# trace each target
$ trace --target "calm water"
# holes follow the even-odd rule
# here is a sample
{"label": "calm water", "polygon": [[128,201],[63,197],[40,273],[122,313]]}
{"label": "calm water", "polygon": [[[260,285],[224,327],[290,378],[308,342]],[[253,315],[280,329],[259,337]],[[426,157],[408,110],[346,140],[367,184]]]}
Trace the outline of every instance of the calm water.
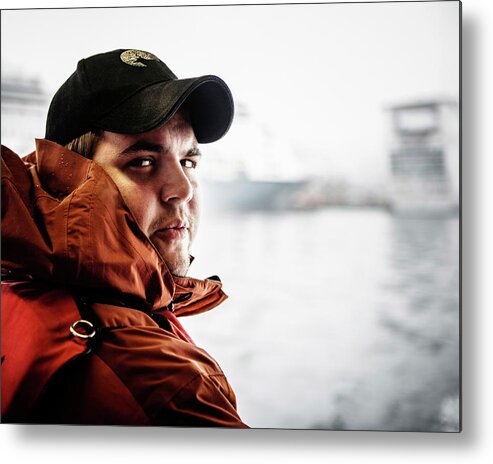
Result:
{"label": "calm water", "polygon": [[182,320],[198,344],[207,349],[221,364],[236,392],[240,414],[250,426],[260,427],[452,431],[458,428],[459,361],[459,222],[457,217],[434,219],[399,219],[382,210],[328,209],[308,212],[224,214],[206,215],[194,251],[196,259],[190,273],[198,277],[219,274],[230,297],[223,305],[207,314]]}

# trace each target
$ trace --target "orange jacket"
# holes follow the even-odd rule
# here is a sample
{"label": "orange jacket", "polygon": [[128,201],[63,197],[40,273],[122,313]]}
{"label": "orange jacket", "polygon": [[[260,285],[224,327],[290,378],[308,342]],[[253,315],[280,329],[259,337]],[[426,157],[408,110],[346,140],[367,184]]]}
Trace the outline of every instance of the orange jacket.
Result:
{"label": "orange jacket", "polygon": [[[23,159],[2,146],[2,271],[5,277],[2,283],[2,421],[15,422],[246,427],[237,414],[235,396],[218,364],[190,339],[176,317],[201,313],[215,307],[226,298],[218,281],[172,276],[157,251],[139,227],[110,177],[95,163],[48,140],[36,140],[36,152]],[[81,338],[71,333],[70,326],[80,319],[89,320],[94,327],[95,337]],[[74,328],[81,334],[85,322]]]}

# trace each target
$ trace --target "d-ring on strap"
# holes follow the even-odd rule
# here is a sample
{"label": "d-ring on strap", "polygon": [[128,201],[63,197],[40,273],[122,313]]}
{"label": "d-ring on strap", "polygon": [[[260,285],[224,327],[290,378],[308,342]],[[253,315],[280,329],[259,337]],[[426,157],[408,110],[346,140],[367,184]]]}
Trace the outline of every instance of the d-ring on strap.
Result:
{"label": "d-ring on strap", "polygon": [[[94,337],[96,333],[96,330],[93,324],[89,321],[81,319],[72,324],[70,327],[70,331],[73,336],[84,339],[88,339]],[[79,327],[86,327],[86,332],[80,332],[76,330]]]}

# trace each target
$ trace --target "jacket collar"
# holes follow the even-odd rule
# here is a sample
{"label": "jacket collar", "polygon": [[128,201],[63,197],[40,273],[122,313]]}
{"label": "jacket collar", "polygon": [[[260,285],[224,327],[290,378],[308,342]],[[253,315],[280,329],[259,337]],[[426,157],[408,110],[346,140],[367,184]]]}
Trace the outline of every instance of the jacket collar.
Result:
{"label": "jacket collar", "polygon": [[[172,276],[157,250],[140,228],[113,181],[98,164],[53,142],[46,140],[36,140],[36,150],[22,161],[9,150],[2,150],[2,180],[17,187],[7,191],[12,211],[4,216],[2,228],[3,250],[2,264],[19,272],[50,280],[59,284],[80,286],[95,293],[104,292],[131,301],[139,301],[151,310],[173,305],[177,315],[190,315],[210,310],[227,298],[218,281]],[[32,214],[17,214],[27,209]]]}

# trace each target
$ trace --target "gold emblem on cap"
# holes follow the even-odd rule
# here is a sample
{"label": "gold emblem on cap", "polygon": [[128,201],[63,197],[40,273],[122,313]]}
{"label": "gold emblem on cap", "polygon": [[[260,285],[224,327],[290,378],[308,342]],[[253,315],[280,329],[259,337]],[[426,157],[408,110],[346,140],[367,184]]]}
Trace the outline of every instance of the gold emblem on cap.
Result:
{"label": "gold emblem on cap", "polygon": [[121,53],[120,58],[124,63],[131,66],[140,67],[146,67],[147,65],[138,60],[140,59],[149,60],[159,60],[156,56],[150,53],[139,50],[131,49],[125,51]]}

